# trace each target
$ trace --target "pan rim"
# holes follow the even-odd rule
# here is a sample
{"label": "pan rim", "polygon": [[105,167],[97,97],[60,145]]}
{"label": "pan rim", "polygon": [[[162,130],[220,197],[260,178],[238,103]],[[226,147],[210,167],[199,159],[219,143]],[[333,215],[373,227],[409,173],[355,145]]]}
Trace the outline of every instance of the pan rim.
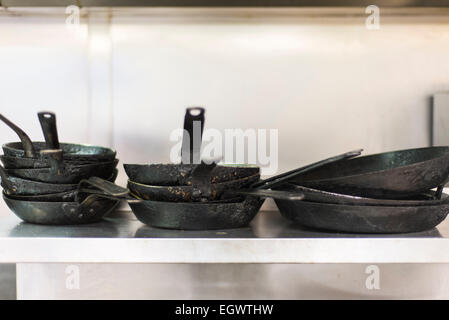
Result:
{"label": "pan rim", "polygon": [[[168,186],[158,185],[152,185],[144,184],[133,181],[129,179],[128,178],[127,183],[144,187],[148,187],[156,189],[176,188],[183,187],[194,187],[191,185],[172,185]],[[260,173],[258,173],[243,178],[217,183],[211,183],[211,185],[218,186],[228,184],[234,182],[239,182],[247,180],[250,180],[256,177],[260,177]]]}
{"label": "pan rim", "polygon": [[406,168],[410,166],[414,166],[420,164],[449,156],[449,146],[434,146],[430,147],[414,148],[383,152],[368,155],[355,157],[351,159],[343,160],[346,162],[353,162],[359,159],[367,159],[377,157],[380,155],[390,155],[395,153],[415,151],[421,151],[433,149],[443,150],[445,149],[447,150],[446,154],[431,158],[426,160],[413,162],[407,164],[386,169],[376,170],[370,171],[363,173],[352,174],[348,175],[344,175],[331,178],[299,180],[301,176],[298,176],[298,180],[294,182],[299,181],[303,183],[308,182],[316,182],[323,183],[331,181],[337,181],[345,179],[376,174]]}

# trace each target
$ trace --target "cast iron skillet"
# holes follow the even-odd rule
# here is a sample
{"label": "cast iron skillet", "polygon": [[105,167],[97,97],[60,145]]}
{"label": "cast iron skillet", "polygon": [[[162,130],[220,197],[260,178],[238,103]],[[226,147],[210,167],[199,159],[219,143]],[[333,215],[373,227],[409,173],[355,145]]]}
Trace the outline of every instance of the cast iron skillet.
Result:
{"label": "cast iron skillet", "polygon": [[[12,176],[8,176],[2,167],[0,165],[0,170],[1,184],[4,189],[4,192],[8,195],[22,195],[26,196],[50,194],[59,193],[68,191],[76,189],[78,186],[78,184],[53,184],[33,181],[20,178]],[[110,177],[108,177],[108,181],[114,182],[118,174],[118,170],[114,168],[114,170]]]}
{"label": "cast iron skillet", "polygon": [[[182,186],[191,185],[192,181],[192,174],[195,169],[200,163],[200,150],[205,118],[205,108],[194,107],[192,108],[187,108],[184,120],[184,130],[181,153],[181,164],[123,164],[124,168],[130,180],[136,183],[157,186]],[[260,167],[249,165],[218,165],[214,170],[211,179],[211,183],[220,183],[240,179],[260,173]]]}
{"label": "cast iron skillet", "polygon": [[[31,158],[42,161],[40,153],[41,150],[47,149],[47,146],[45,142],[32,142],[25,132],[5,117],[0,114],[0,119],[12,129],[13,129],[20,138],[21,142],[15,142],[7,143],[2,146],[5,157],[13,157],[18,158],[16,167],[29,168],[29,160],[25,160],[25,162],[21,164],[22,158]],[[63,157],[64,161],[104,161],[106,162],[114,160],[117,152],[109,148],[82,144],[64,143],[60,143],[60,147],[63,152]]]}
{"label": "cast iron skillet", "polygon": [[[428,200],[428,205],[413,205],[407,206],[403,205],[399,206],[393,205],[356,205],[334,204],[304,201],[291,201],[279,199],[274,199],[283,217],[307,227],[339,232],[360,233],[408,233],[424,231],[435,227],[444,220],[449,212],[449,206],[448,195],[443,194],[443,200],[433,200]],[[418,199],[422,199],[420,195]]]}
{"label": "cast iron skillet", "polygon": [[41,112],[38,114],[46,141],[48,150],[40,150],[41,157],[48,160],[50,167],[46,168],[7,169],[6,172],[8,175],[39,182],[52,183],[72,184],[95,175],[105,179],[110,176],[116,167],[118,160],[107,162],[98,162],[81,165],[72,165],[63,161],[63,152],[59,147],[59,143],[56,125],[56,118],[55,114],[47,112]]}
{"label": "cast iron skillet", "polygon": [[449,175],[449,147],[428,147],[426,148],[410,149],[365,156],[331,164],[296,177],[291,182],[306,187],[338,193],[367,197],[382,198],[397,198],[421,193],[445,183]]}
{"label": "cast iron skillet", "polygon": [[92,194],[81,200],[70,202],[65,201],[61,202],[27,201],[12,199],[3,192],[3,198],[8,207],[12,210],[14,214],[23,220],[30,223],[52,225],[60,225],[81,224],[97,222],[114,209],[118,205],[119,201],[103,197],[102,195]]}

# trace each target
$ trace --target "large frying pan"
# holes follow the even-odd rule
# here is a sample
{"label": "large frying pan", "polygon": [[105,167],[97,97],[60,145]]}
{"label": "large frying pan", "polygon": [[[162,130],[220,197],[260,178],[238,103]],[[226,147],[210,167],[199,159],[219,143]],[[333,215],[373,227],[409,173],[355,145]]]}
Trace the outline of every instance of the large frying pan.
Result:
{"label": "large frying pan", "polygon": [[[187,108],[184,120],[184,133],[182,142],[181,157],[181,164],[125,164],[123,165],[129,180],[141,184],[160,186],[182,186],[191,185],[192,181],[192,174],[200,162],[200,147],[205,118],[204,116],[205,112],[204,108],[196,107],[192,108]],[[260,167],[249,165],[218,165],[214,170],[211,176],[211,183],[219,183],[243,178],[260,173]],[[200,130],[194,130],[195,127]]]}
{"label": "large frying pan", "polygon": [[[47,146],[45,142],[32,142],[25,132],[5,117],[0,114],[0,120],[9,126],[20,138],[21,142],[14,142],[2,145],[5,157],[14,157],[19,158],[17,161],[21,158],[30,158],[42,160],[40,153],[41,150],[47,149]],[[82,144],[60,143],[60,148],[62,149],[64,161],[106,161],[106,162],[114,160],[117,152],[109,148]],[[20,166],[24,168],[31,166]]]}
{"label": "large frying pan", "polygon": [[[401,206],[352,205],[320,203],[305,201],[289,201],[274,199],[280,211],[281,215],[290,220],[308,227],[339,232],[362,233],[407,233],[424,231],[433,228],[443,221],[449,212],[449,205],[448,201],[435,205]],[[447,195],[444,195],[444,199],[447,199]]]}
{"label": "large frying pan", "polygon": [[396,198],[421,193],[445,183],[449,175],[449,147],[428,147],[426,148],[410,149],[364,156],[332,164],[309,172],[303,175],[298,176],[290,181],[302,186],[333,192],[365,197],[384,198]]}

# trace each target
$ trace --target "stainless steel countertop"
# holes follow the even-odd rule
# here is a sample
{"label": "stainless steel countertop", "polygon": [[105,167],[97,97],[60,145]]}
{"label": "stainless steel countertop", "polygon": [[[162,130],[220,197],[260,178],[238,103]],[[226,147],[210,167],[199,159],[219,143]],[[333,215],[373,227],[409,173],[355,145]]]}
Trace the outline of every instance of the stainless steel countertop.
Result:
{"label": "stainless steel countertop", "polygon": [[7,216],[0,218],[0,262],[28,262],[119,263],[449,263],[449,218],[436,228],[422,233],[388,235],[371,235],[323,232],[302,227],[282,218],[277,211],[261,211],[248,228],[207,231],[190,231],[168,230],[148,227],[139,222],[129,211],[119,211],[99,223],[76,226],[43,226],[24,223],[11,213]]}

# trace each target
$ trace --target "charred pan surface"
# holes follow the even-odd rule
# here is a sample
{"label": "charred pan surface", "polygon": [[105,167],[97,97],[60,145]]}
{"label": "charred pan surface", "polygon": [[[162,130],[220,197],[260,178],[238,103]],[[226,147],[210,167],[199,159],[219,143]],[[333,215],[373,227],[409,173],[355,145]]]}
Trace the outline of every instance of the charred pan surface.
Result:
{"label": "charred pan surface", "polygon": [[73,184],[77,183],[83,179],[86,179],[92,176],[97,176],[106,179],[110,177],[118,163],[118,159],[113,161],[77,166],[65,166],[60,170],[56,170],[53,168],[44,168],[22,169],[7,169],[5,170],[8,175],[17,177],[28,180],[47,183],[64,184]]}
{"label": "charred pan surface", "polygon": [[292,179],[291,182],[306,187],[333,192],[367,197],[386,198],[396,198],[421,193],[443,184],[449,176],[449,147],[432,147],[428,148],[411,149],[385,153],[351,159],[334,163]]}
{"label": "charred pan surface", "polygon": [[[165,186],[184,186],[192,184],[192,174],[198,165],[176,164],[151,164],[147,165],[143,164],[124,164],[124,168],[130,180],[141,184]],[[220,183],[243,178],[260,173],[260,168],[255,166],[230,166],[218,165],[212,172],[211,183]]]}
{"label": "charred pan surface", "polygon": [[191,230],[206,230],[238,228],[247,226],[257,213],[264,201],[255,197],[248,197],[244,200],[239,202],[221,202],[209,203],[205,202],[195,203],[181,203],[150,201],[130,202],[129,204],[137,218],[143,223],[153,227],[172,229]]}
{"label": "charred pan surface", "polygon": [[[95,146],[80,144],[64,143],[60,143],[60,147],[62,148],[63,152],[63,156],[64,160],[85,161],[113,161],[116,156],[116,151],[109,148],[99,146]],[[2,146],[3,147],[4,155],[10,157],[25,157],[25,152],[23,149],[21,142],[10,142],[12,143],[7,143]],[[45,142],[32,142],[38,156],[40,151],[47,148]]]}
{"label": "charred pan surface", "polygon": [[431,229],[435,227],[444,220],[449,212],[449,204],[445,204],[433,206],[413,206],[409,207],[393,206],[365,206],[316,203],[304,201],[289,201],[275,200],[282,216],[288,219],[304,226],[318,229],[342,232],[357,233],[404,233],[419,232]]}
{"label": "charred pan surface", "polygon": [[141,199],[159,201],[184,202],[194,201],[215,200],[220,199],[225,191],[238,189],[248,187],[255,182],[259,181],[260,177],[259,173],[254,175],[240,179],[226,182],[211,184],[210,187],[210,193],[205,200],[205,195],[200,194],[199,190],[198,190],[192,186],[153,186],[136,183],[132,181],[128,181],[128,187],[130,191]]}

